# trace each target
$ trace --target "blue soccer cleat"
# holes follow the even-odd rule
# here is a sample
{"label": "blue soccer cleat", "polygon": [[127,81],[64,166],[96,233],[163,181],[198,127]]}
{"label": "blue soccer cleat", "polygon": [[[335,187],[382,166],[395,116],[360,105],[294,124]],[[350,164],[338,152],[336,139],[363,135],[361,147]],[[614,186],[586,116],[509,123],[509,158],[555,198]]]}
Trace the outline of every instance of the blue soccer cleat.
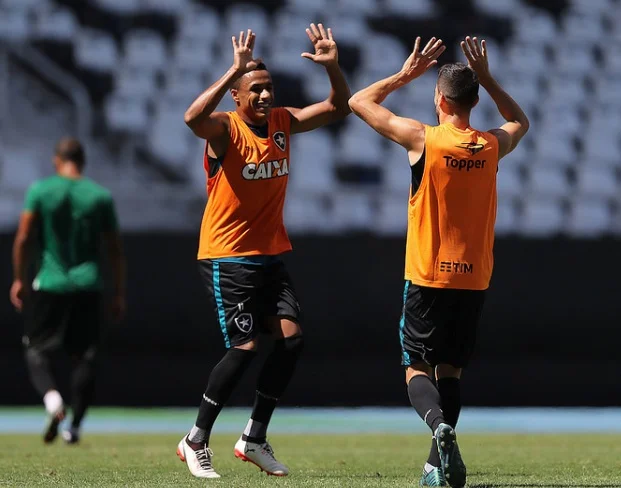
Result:
{"label": "blue soccer cleat", "polygon": [[419,486],[424,487],[444,487],[448,486],[445,478],[441,468],[434,467],[431,471],[428,472],[424,470],[419,483]]}
{"label": "blue soccer cleat", "polygon": [[442,423],[437,428],[435,434],[436,441],[441,462],[441,468],[448,484],[453,488],[463,488],[466,483],[466,468],[461,456],[457,443],[455,430],[450,425]]}

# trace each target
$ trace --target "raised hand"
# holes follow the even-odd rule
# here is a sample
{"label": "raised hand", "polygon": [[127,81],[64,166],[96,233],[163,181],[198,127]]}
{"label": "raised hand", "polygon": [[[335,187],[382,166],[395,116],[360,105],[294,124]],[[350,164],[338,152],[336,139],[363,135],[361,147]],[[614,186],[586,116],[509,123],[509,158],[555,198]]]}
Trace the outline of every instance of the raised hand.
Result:
{"label": "raised hand", "polygon": [[431,38],[423,50],[419,53],[421,38],[417,36],[413,51],[404,63],[400,72],[407,82],[411,81],[420,76],[437,63],[437,58],[445,51],[446,47],[441,39]]}
{"label": "raised hand", "polygon": [[336,43],[333,39],[331,28],[325,30],[323,24],[319,23],[317,26],[313,23],[306,29],[306,33],[313,44],[315,50],[314,54],[305,52],[300,55],[305,58],[310,59],[316,63],[326,66],[338,63],[338,52]]}
{"label": "raised hand", "polygon": [[462,49],[468,61],[469,66],[476,72],[479,78],[489,75],[489,66],[487,54],[486,41],[482,40],[479,44],[477,37],[471,38],[466,36],[465,40],[460,43]]}
{"label": "raised hand", "polygon": [[234,62],[233,64],[234,68],[244,73],[254,70],[261,63],[261,59],[253,59],[253,52],[256,36],[249,28],[246,34],[241,30],[238,40],[235,36],[232,36],[232,41],[234,52]]}

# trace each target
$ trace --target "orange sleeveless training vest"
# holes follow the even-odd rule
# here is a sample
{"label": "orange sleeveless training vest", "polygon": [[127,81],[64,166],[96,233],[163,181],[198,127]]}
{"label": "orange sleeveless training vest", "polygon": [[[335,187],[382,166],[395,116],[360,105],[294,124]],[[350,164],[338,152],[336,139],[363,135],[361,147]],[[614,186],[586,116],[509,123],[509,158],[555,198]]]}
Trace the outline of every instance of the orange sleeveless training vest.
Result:
{"label": "orange sleeveless training vest", "polygon": [[198,259],[259,255],[275,255],[291,250],[291,244],[284,226],[283,213],[289,170],[290,113],[285,109],[277,108],[272,110],[269,119],[269,133],[267,138],[257,137],[235,112],[228,112],[230,123],[230,141],[220,168],[211,176],[206,144],[204,159],[204,165],[207,175],[207,187],[208,201],[204,212],[200,233]]}
{"label": "orange sleeveless training vest", "polygon": [[492,134],[471,129],[461,130],[450,124],[442,124],[438,126],[425,126],[424,170],[420,185],[410,199],[408,209],[408,226],[406,250],[405,278],[418,285],[428,287],[479,290],[488,288],[492,273],[493,261],[494,230],[497,204],[496,181],[498,166],[498,141]]}

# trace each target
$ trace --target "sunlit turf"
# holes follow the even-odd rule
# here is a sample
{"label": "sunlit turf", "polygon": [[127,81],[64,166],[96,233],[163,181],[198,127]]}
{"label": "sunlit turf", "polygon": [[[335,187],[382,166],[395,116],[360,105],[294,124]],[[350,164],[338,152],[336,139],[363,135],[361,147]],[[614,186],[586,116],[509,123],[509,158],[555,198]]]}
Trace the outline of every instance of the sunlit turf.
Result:
{"label": "sunlit turf", "polygon": [[[272,486],[295,487],[418,487],[418,479],[430,445],[429,437],[421,435],[273,435],[270,439],[278,459],[290,466],[291,474],[288,478],[268,477],[252,465],[237,460],[233,455],[233,445],[237,439],[236,435],[220,434],[213,437],[211,447],[215,453],[214,466],[223,477],[219,480],[201,480],[193,478],[183,463],[176,457],[175,452],[179,436],[154,434],[142,435],[95,434],[85,435],[80,446],[65,446],[60,438],[54,445],[45,446],[37,435],[0,435],[0,486],[31,487],[45,486],[98,487],[155,487],[204,486],[257,487]],[[461,434],[458,439],[469,474],[468,486],[472,488],[516,487],[621,487],[621,435],[515,435],[497,434],[489,435]]]}

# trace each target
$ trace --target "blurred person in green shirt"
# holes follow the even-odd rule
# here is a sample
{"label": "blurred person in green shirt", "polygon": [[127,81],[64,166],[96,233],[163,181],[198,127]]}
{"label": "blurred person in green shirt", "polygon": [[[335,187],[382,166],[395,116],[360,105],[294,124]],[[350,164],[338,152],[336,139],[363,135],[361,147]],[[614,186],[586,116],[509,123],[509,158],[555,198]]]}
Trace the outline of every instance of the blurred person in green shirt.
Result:
{"label": "blurred person in green shirt", "polygon": [[[32,383],[43,400],[47,413],[44,441],[49,444],[57,437],[60,425],[66,414],[65,403],[57,387],[57,382],[52,369],[53,356],[58,350],[68,354],[72,363],[71,388],[71,425],[62,434],[67,443],[77,443],[80,436],[80,425],[93,398],[95,381],[95,364],[103,319],[102,306],[104,290],[102,271],[102,250],[107,253],[114,282],[112,309],[113,318],[118,321],[122,319],[125,308],[125,265],[115,208],[111,194],[107,189],[83,175],[85,156],[83,147],[77,139],[65,138],[57,143],[53,160],[56,172],[54,176],[34,182],[27,191],[13,248],[14,279],[10,293],[10,299],[16,309],[24,314],[24,342],[27,365]],[[36,276],[31,283],[28,278],[30,264],[36,265]]]}

